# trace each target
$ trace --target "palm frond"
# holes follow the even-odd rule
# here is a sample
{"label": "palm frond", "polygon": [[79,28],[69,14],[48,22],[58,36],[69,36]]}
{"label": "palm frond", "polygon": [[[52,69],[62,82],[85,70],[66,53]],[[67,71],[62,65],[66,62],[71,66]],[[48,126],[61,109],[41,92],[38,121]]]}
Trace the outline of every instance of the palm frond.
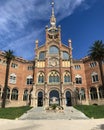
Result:
{"label": "palm frond", "polygon": [[5,51],[4,57],[7,61],[10,60],[14,59],[16,57],[13,55],[14,51],[9,49],[8,51]]}
{"label": "palm frond", "polygon": [[88,52],[88,56],[93,60],[99,61],[102,60],[100,61],[104,60],[104,46],[103,42],[98,40],[97,42],[96,40],[90,48]]}

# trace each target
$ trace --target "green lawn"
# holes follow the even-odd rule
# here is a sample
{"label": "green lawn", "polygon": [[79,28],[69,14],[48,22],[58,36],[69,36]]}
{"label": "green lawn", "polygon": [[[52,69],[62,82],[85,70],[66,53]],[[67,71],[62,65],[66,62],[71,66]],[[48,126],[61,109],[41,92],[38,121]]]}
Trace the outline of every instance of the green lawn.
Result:
{"label": "green lawn", "polygon": [[81,105],[77,106],[74,106],[75,108],[81,111],[87,116],[90,118],[92,118],[92,117],[96,119],[100,118],[104,118],[104,105],[99,106],[97,105]]}
{"label": "green lawn", "polygon": [[16,107],[4,108],[0,108],[0,118],[9,119],[15,119],[19,117],[24,113],[28,111],[28,110],[32,108],[28,106],[23,106],[25,107]]}

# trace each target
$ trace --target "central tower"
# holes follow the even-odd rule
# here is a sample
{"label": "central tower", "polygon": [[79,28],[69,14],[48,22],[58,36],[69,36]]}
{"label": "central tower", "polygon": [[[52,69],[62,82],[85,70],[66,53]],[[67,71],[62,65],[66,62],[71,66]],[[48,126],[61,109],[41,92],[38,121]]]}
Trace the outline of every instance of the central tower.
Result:
{"label": "central tower", "polygon": [[50,21],[50,27],[46,26],[46,39],[45,43],[41,46],[39,48],[38,44],[38,40],[36,40],[36,44],[35,53],[36,55],[35,59],[34,80],[33,93],[32,91],[33,98],[32,102],[33,106],[48,106],[52,104],[53,98],[57,100],[57,104],[60,105],[64,105],[62,106],[68,105],[66,106],[72,105],[74,101],[72,97],[73,97],[73,88],[72,69],[72,53],[71,40],[67,41],[69,42],[69,46],[64,45],[61,40],[61,28],[59,25],[57,28],[56,23],[56,21],[54,7],[54,3],[52,0],[52,11]]}

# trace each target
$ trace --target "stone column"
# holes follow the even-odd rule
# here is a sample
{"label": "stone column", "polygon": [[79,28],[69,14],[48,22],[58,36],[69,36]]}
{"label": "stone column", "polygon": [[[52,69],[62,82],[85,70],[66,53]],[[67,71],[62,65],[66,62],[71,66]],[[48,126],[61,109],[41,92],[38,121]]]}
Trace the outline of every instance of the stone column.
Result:
{"label": "stone column", "polygon": [[45,82],[44,87],[44,102],[43,106],[46,107],[47,105],[47,82]]}
{"label": "stone column", "polygon": [[37,99],[35,94],[36,90],[36,86],[37,85],[33,84],[33,89],[31,93],[31,105],[32,107],[36,107],[37,103],[36,104],[36,99]]}
{"label": "stone column", "polygon": [[9,100],[11,101],[12,90],[10,88],[10,95]]}
{"label": "stone column", "polygon": [[65,94],[63,92],[63,107],[67,106],[66,105],[66,103]]}
{"label": "stone column", "polygon": [[61,85],[60,96],[60,105],[63,106],[63,99],[64,101],[63,97],[64,91],[63,86],[63,82],[61,82],[60,87]]}
{"label": "stone column", "polygon": [[97,91],[98,101],[100,98],[99,91],[97,87]]}
{"label": "stone column", "polygon": [[89,100],[91,100],[91,95],[89,90]]}
{"label": "stone column", "polygon": [[88,93],[89,94],[88,88],[86,88],[85,91],[85,95],[87,102],[89,98],[89,97]]}

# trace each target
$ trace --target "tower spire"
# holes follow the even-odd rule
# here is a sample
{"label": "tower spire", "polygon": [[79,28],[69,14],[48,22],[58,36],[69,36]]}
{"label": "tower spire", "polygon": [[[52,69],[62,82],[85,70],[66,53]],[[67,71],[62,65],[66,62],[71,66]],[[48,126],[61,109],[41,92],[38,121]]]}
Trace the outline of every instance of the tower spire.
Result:
{"label": "tower spire", "polygon": [[51,26],[54,27],[56,26],[56,19],[54,13],[54,0],[52,0],[52,4],[51,2],[52,8],[52,13],[50,21]]}

